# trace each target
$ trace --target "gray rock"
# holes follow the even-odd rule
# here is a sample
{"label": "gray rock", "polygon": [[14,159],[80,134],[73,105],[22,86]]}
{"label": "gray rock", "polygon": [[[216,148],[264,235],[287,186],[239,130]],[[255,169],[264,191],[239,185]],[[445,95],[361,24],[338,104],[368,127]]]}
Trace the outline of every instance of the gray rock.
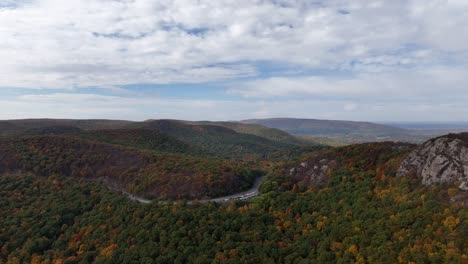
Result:
{"label": "gray rock", "polygon": [[397,173],[398,177],[413,176],[421,178],[423,184],[428,185],[441,182],[461,182],[459,189],[468,190],[468,147],[466,143],[452,135],[438,138],[427,141],[418,148],[409,154],[403,161]]}
{"label": "gray rock", "polygon": [[292,174],[295,173],[296,169],[295,168],[291,168],[290,171],[290,175],[294,175]]}
{"label": "gray rock", "polygon": [[336,162],[333,160],[323,159],[319,159],[319,157],[315,157],[308,160],[304,162],[298,164],[294,167],[289,169],[289,175],[296,179],[300,180],[309,185],[317,185],[326,183],[328,178],[327,175],[328,169],[336,165]]}

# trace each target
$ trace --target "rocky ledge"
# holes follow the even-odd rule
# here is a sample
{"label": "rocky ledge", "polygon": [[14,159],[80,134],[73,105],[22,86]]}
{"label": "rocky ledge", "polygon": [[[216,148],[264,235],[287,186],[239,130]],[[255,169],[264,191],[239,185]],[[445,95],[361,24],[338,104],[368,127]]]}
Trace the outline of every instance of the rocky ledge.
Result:
{"label": "rocky ledge", "polygon": [[428,185],[436,183],[456,183],[460,189],[468,190],[468,133],[452,134],[429,140],[408,155],[403,161],[396,175],[400,177],[408,176],[421,178],[423,184]]}

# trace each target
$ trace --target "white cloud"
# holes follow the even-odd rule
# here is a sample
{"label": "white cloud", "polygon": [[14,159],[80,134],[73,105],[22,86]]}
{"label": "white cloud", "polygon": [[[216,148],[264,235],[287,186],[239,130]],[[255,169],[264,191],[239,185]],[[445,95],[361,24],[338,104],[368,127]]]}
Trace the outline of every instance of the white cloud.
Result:
{"label": "white cloud", "polygon": [[[321,4],[308,1],[191,1],[187,0],[163,1],[142,0],[136,1],[96,0],[32,0],[28,1],[11,1],[8,8],[0,8],[0,87],[58,88],[119,85],[139,83],[202,82],[256,75],[256,69],[244,62],[267,61],[296,65],[307,68],[339,68],[356,61],[366,65],[383,64],[389,66],[424,63],[428,60],[401,49],[414,44],[418,53],[439,53],[468,51],[464,39],[468,34],[468,7],[464,1],[417,0],[409,1],[326,1]],[[395,51],[402,52],[397,57],[392,57]]]}
{"label": "white cloud", "polygon": [[[253,117],[287,116],[371,120],[423,119],[427,117],[442,120],[447,117],[459,120],[467,114],[468,78],[466,73],[468,62],[468,5],[466,0],[405,0],[383,1],[353,0],[330,0],[321,2],[304,0],[287,1],[217,0],[135,0],[8,0],[0,2],[0,88],[59,89],[52,94],[26,95],[0,100],[0,118],[44,116],[87,118],[96,117],[142,119],[146,118],[221,119],[239,119]],[[228,91],[232,99],[188,100],[160,98],[137,98],[123,86],[130,84],[150,84],[219,82],[227,80],[233,84]],[[67,93],[84,87],[99,87],[120,96]],[[269,71],[269,65],[281,65],[281,70]],[[324,70],[331,74],[315,74]]]}
{"label": "white cloud", "polygon": [[448,100],[468,100],[467,86],[468,82],[468,76],[466,72],[466,67],[441,66],[429,68],[402,69],[377,73],[363,72],[355,76],[341,77],[320,76],[306,77],[275,77],[238,83],[227,91],[233,94],[237,94],[247,98],[265,98],[292,97],[307,97],[324,98],[328,97],[339,98],[349,98],[378,101],[387,100],[412,101],[425,100],[435,101]]}
{"label": "white cloud", "polygon": [[354,103],[348,103],[344,105],[343,109],[346,111],[354,111],[359,108],[358,104]]}

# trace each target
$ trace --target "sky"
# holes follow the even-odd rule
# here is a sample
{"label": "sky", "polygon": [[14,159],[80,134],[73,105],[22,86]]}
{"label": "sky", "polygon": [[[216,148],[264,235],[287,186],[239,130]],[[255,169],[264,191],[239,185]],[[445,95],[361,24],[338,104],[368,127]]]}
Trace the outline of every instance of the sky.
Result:
{"label": "sky", "polygon": [[39,118],[100,118],[138,120],[167,118],[190,120],[237,120],[253,118],[288,117],[386,122],[391,121],[468,121],[468,0],[329,0],[325,1],[303,0],[23,0],[0,0],[0,119]]}

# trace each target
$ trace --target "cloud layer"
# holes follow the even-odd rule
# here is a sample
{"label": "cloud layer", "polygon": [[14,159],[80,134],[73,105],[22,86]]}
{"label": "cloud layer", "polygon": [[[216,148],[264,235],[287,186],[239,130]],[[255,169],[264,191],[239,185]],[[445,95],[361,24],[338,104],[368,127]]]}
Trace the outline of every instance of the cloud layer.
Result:
{"label": "cloud layer", "polygon": [[[39,101],[54,97],[40,113],[44,116],[52,116],[58,105],[63,107],[62,113],[77,116],[76,111],[65,103],[68,99],[78,102],[83,100],[83,93],[76,90],[92,87],[120,92],[126,85],[192,83],[217,83],[230,99],[206,99],[203,104],[216,105],[223,117],[208,111],[198,119],[234,119],[230,109],[243,107],[249,110],[241,117],[283,115],[340,118],[394,120],[402,119],[404,114],[392,118],[387,115],[348,114],[360,109],[359,104],[374,107],[393,107],[397,105],[402,109],[409,109],[424,105],[432,106],[433,111],[443,111],[447,115],[451,105],[465,113],[468,108],[461,105],[468,100],[468,47],[465,43],[468,39],[468,2],[463,0],[397,0],[393,1],[341,0],[316,1],[248,0],[191,1],[187,0],[67,0],[9,0],[0,2],[0,88],[24,89],[25,93],[13,98],[0,98],[2,105],[8,105],[27,116],[32,114],[23,103],[31,98],[30,89],[57,90],[41,96]],[[89,94],[101,105],[98,112],[114,112],[123,117],[134,119],[165,112],[164,116],[182,118],[178,110],[165,102],[183,105],[197,105],[201,101],[193,99],[146,98],[150,105],[143,107],[130,103],[142,100],[131,92],[125,96]],[[304,113],[292,106],[298,101],[321,101],[322,108],[316,108],[314,113]],[[336,108],[330,112],[329,105],[324,100],[336,102]],[[2,109],[0,115],[5,119],[11,114]],[[273,107],[284,110],[284,114],[272,111]],[[423,117],[414,113],[413,119]],[[287,111],[288,106],[296,111]]]}

